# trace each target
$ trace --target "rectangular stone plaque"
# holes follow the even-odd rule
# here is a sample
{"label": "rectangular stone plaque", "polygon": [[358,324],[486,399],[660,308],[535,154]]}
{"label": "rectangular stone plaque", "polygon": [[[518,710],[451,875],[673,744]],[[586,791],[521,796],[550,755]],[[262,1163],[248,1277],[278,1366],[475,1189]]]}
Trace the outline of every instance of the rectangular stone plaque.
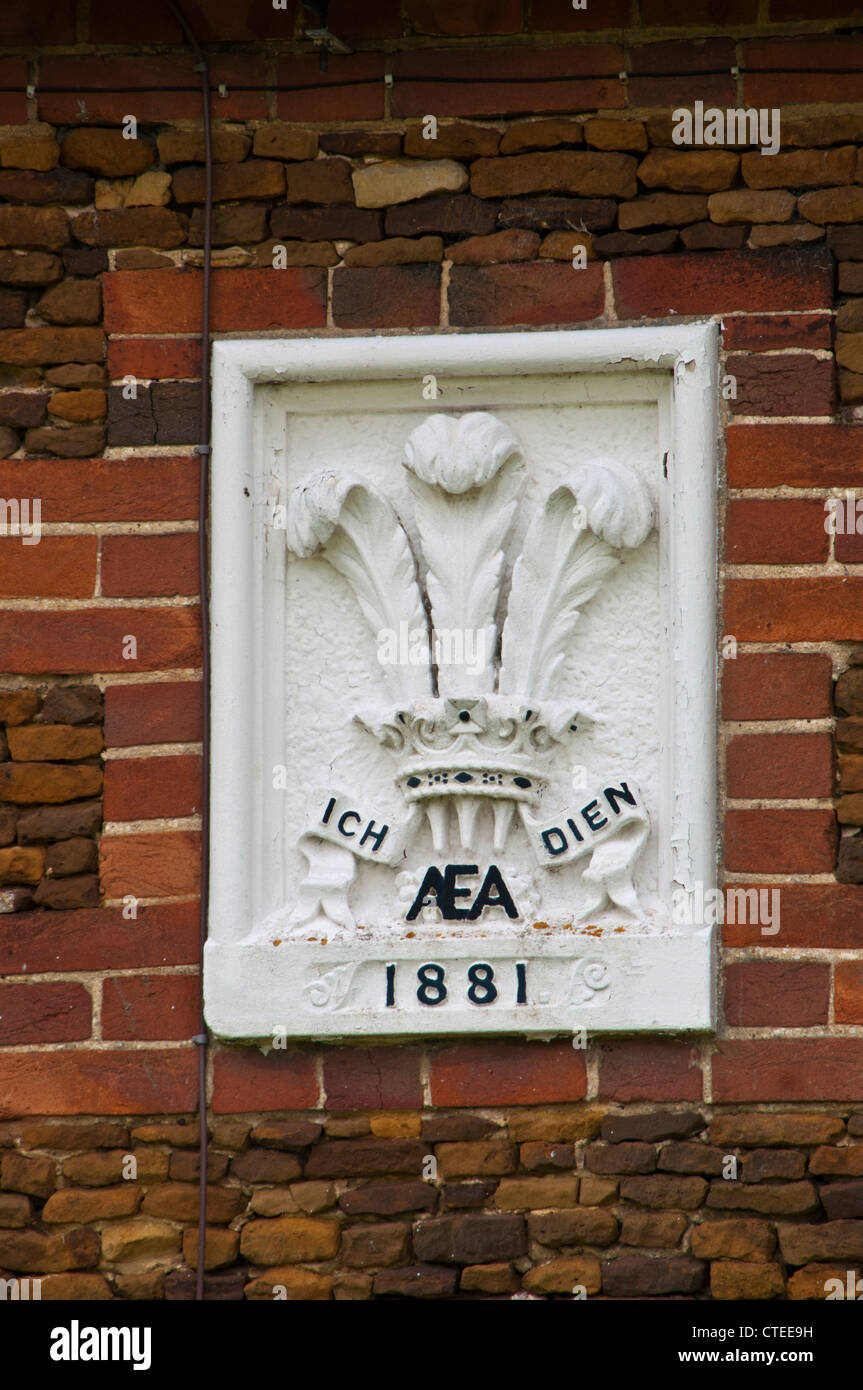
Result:
{"label": "rectangular stone plaque", "polygon": [[713,1025],[712,931],[690,910],[715,884],[715,467],[717,352],[713,325],[649,329],[215,344],[212,534],[213,738],[210,937],[204,962],[208,1022],[220,1036],[272,1042],[273,1037],[704,1030]]}

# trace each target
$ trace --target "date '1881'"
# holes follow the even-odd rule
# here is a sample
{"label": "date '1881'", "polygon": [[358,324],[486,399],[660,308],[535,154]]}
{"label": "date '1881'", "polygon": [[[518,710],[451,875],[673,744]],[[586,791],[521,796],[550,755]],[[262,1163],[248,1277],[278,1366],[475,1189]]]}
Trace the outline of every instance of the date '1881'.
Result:
{"label": "date '1881'", "polygon": [[[417,985],[416,996],[420,1003],[429,1006],[441,1005],[448,997],[445,968],[438,963],[427,963],[419,967],[416,972]],[[466,997],[471,1003],[479,1005],[493,1004],[499,997],[492,965],[478,961],[467,968],[467,980]],[[517,963],[515,967],[516,973],[516,1004],[527,1004],[526,977],[526,963]],[[386,966],[386,1007],[395,1007],[396,964],[391,963]]]}

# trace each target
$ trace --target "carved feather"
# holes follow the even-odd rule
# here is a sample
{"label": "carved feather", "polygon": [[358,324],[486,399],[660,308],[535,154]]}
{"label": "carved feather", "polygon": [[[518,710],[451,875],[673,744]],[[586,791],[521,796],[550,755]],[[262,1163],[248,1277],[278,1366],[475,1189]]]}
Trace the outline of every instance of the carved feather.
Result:
{"label": "carved feather", "polygon": [[514,567],[507,617],[503,629],[500,694],[528,696],[533,700],[553,694],[575,625],[585,604],[595,595],[608,573],[619,563],[610,545],[586,529],[579,529],[574,519],[575,501],[571,488],[564,486],[554,490],[528,529],[522,554]]}
{"label": "carved feather", "polygon": [[[369,627],[377,639],[383,631],[394,634],[397,643],[403,634],[423,633],[423,641],[428,642],[428,624],[416,575],[415,563],[406,535],[391,504],[374,489],[353,475],[323,472],[298,487],[290,499],[287,521],[287,542],[289,550],[302,557],[320,551],[329,564],[348,581]],[[416,665],[403,660],[381,667],[402,697],[408,700],[427,698],[432,691],[428,662]]]}
{"label": "carved feather", "polygon": [[504,424],[486,413],[476,412],[457,420],[441,415],[433,416],[411,434],[406,449],[406,462],[415,503],[415,518],[427,567],[426,582],[435,634],[444,648],[443,634],[450,633],[451,652],[457,656],[459,643],[465,659],[438,665],[438,693],[460,697],[494,690],[497,629],[494,621],[499,597],[503,559],[502,546],[514,516],[523,458],[517,439]]}

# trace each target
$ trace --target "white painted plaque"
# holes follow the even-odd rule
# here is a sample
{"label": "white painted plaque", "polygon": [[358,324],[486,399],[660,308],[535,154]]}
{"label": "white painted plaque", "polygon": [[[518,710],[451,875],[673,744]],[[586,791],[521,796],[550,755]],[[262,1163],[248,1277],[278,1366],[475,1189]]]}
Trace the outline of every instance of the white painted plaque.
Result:
{"label": "white painted plaque", "polygon": [[704,1030],[713,1018],[712,933],[686,909],[714,885],[715,521],[716,329],[692,325],[660,329],[216,343],[212,544],[213,722],[211,909],[205,973],[208,1022],[222,1036],[272,1042],[273,1037]]}

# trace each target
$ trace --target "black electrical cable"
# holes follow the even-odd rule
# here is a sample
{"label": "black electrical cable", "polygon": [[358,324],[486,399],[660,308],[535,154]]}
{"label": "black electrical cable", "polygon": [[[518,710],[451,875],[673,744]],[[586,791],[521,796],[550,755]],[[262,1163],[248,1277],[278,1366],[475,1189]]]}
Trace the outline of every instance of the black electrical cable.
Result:
{"label": "black electrical cable", "polygon": [[199,926],[200,958],[199,990],[200,1026],[195,1042],[198,1046],[199,1190],[199,1215],[196,1284],[196,1301],[203,1301],[206,1245],[208,1140],[207,1111],[207,1026],[204,1014],[203,989],[203,960],[206,941],[209,897],[210,809],[210,640],[208,579],[209,569],[209,518],[210,428],[210,309],[212,198],[212,152],[209,69],[206,57],[174,1],[167,0],[168,6],[181,26],[196,57],[195,70],[199,72],[202,98],[205,165],[204,237],[203,254],[203,291],[201,325],[201,374],[199,444],[199,505],[198,544],[202,657],[203,722],[202,733],[203,786],[201,815],[202,825],[202,857]]}

